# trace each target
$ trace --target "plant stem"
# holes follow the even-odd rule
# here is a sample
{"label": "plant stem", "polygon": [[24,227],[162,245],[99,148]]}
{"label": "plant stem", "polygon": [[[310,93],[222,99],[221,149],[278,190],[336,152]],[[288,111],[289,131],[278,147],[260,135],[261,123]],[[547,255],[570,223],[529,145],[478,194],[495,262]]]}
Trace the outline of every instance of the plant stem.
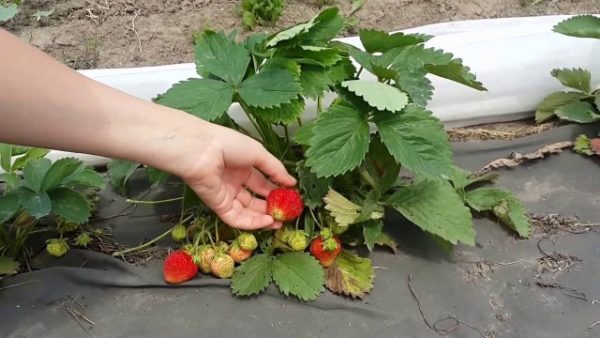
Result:
{"label": "plant stem", "polygon": [[322,95],[318,95],[317,100],[317,116],[320,116],[321,113],[323,108],[323,99]]}
{"label": "plant stem", "polygon": [[120,256],[143,249],[159,241],[165,237],[170,234],[172,229],[168,229],[167,231],[150,241],[138,246],[124,250],[117,252],[115,252],[111,255],[115,257]]}
{"label": "plant stem", "polygon": [[360,66],[360,67],[356,75],[356,78],[359,79],[362,72],[364,68],[362,67],[364,66]]}
{"label": "plant stem", "polygon": [[183,200],[183,197],[178,197],[176,198],[168,199],[156,201],[145,201],[130,199],[126,199],[127,204],[128,203],[137,204],[149,204],[147,205],[166,203],[173,202]]}
{"label": "plant stem", "polygon": [[368,184],[377,189],[377,183],[364,167],[360,167],[358,170],[358,171],[360,175]]}
{"label": "plant stem", "polygon": [[299,127],[302,127],[303,123],[302,125],[302,121],[300,117],[298,117],[297,120]]}
{"label": "plant stem", "polygon": [[323,230],[323,228],[319,221],[315,215],[312,209],[310,207],[309,210],[313,219],[321,231],[322,228]]}
{"label": "plant stem", "polygon": [[219,242],[219,238],[218,223],[218,219],[215,219],[215,239],[217,243]]}

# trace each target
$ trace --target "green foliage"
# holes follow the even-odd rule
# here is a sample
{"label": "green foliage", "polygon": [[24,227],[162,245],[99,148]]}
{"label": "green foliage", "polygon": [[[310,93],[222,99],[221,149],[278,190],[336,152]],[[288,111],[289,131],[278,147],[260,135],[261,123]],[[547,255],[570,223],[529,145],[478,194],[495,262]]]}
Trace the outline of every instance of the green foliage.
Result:
{"label": "green foliage", "polygon": [[[600,120],[600,89],[593,90],[591,83],[591,73],[587,70],[580,68],[573,68],[571,69],[553,69],[550,74],[557,79],[562,85],[574,90],[556,92],[548,94],[538,106],[535,116],[536,122],[541,123],[556,117],[562,120],[580,123],[593,123]],[[553,31],[568,36],[583,38],[593,38],[600,39],[600,18],[592,15],[581,15],[564,20],[554,26]]]}
{"label": "green foliage", "polygon": [[[426,76],[433,74],[478,90],[486,90],[468,67],[450,53],[423,45],[432,37],[419,34],[389,33],[368,29],[359,33],[364,50],[334,40],[350,23],[337,8],[328,8],[309,20],[268,35],[254,35],[237,42],[235,34],[207,31],[196,38],[196,69],[201,78],[187,80],[176,84],[155,99],[160,104],[183,110],[195,116],[247,133],[229,114],[230,104],[239,103],[259,141],[298,175],[299,189],[308,209],[298,219],[295,228],[302,231],[311,239],[318,233],[332,232],[349,244],[364,245],[371,251],[377,246],[385,246],[396,252],[396,240],[383,232],[384,208],[394,209],[428,233],[433,240],[446,247],[459,243],[473,245],[475,236],[470,210],[465,204],[466,186],[478,182],[478,178],[456,176],[449,140],[441,122],[425,106],[435,90]],[[293,252],[287,244],[290,225],[285,230],[261,233],[260,252],[236,268],[232,282],[232,292],[239,296],[259,295],[272,281],[284,295],[293,295],[302,300],[314,300],[326,287],[333,292],[362,298],[372,287],[373,273],[370,261],[345,251],[326,271],[315,258],[304,252]],[[201,203],[190,188],[185,187],[181,213],[195,219],[193,225],[207,224],[216,217],[207,208],[194,208]],[[492,206],[492,212],[518,231],[522,230],[521,210],[515,200],[506,198]],[[140,165],[116,161],[108,168],[116,188],[122,188],[131,174]],[[304,112],[310,100],[316,100],[317,111],[315,118],[307,119]],[[398,177],[402,167],[408,170],[412,180]],[[462,188],[457,189],[446,181],[456,177]],[[362,80],[362,72],[370,72],[377,80]],[[334,100],[325,107],[325,94],[333,94]],[[358,10],[364,2],[356,1],[354,10]],[[566,75],[565,81],[578,86]]]}
{"label": "green foliage", "polygon": [[16,3],[12,3],[4,4],[0,3],[0,22],[8,21],[17,15],[19,11],[18,6]]}
{"label": "green foliage", "polygon": [[285,0],[242,0],[241,6],[242,12],[242,22],[244,26],[250,29],[254,29],[258,25],[273,25],[277,22],[283,11],[285,4]]}
{"label": "green foliage", "polygon": [[0,175],[0,182],[4,182],[4,190],[0,192],[0,258],[13,260],[19,262],[24,259],[29,237],[39,227],[46,228],[50,231],[62,232],[61,224],[71,224],[77,226],[87,222],[91,214],[95,202],[93,194],[95,190],[104,188],[104,182],[101,176],[92,169],[85,166],[82,161],[72,158],[65,158],[52,162],[44,156],[48,153],[48,149],[28,148],[2,144],[0,148],[0,162],[5,173]]}

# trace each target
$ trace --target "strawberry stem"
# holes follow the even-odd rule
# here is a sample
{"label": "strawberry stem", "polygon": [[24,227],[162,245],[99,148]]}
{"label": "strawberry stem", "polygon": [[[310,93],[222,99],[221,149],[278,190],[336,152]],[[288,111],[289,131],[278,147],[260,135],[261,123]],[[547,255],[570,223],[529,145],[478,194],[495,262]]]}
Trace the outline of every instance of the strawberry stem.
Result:
{"label": "strawberry stem", "polygon": [[319,221],[315,215],[312,209],[310,208],[308,208],[310,212],[313,219],[319,228],[320,229],[322,229],[323,228]]}
{"label": "strawberry stem", "polygon": [[169,199],[154,201],[146,201],[130,199],[126,199],[127,204],[128,203],[137,204],[149,204],[149,205],[153,204],[157,204],[173,202],[183,200],[183,197],[179,197],[175,198]]}
{"label": "strawberry stem", "polygon": [[172,229],[170,228],[165,232],[152,240],[141,245],[131,248],[113,253],[112,256],[117,257],[143,249],[159,241],[170,234]]}

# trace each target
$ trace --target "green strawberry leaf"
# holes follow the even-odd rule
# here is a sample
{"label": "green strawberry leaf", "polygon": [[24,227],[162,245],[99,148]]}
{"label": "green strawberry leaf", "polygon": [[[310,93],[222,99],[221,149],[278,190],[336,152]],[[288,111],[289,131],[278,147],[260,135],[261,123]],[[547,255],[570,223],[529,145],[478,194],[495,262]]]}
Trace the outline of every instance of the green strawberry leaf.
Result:
{"label": "green strawberry leaf", "polygon": [[295,142],[301,145],[308,146],[310,145],[310,140],[313,136],[314,135],[313,130],[313,128],[315,124],[313,122],[309,122],[304,124],[298,129],[294,135],[294,138]]}
{"label": "green strawberry leaf", "polygon": [[273,257],[266,254],[257,254],[245,261],[239,266],[236,268],[232,277],[231,289],[234,294],[240,296],[248,296],[261,293],[267,288],[271,281],[273,264]]}
{"label": "green strawberry leaf", "polygon": [[410,105],[401,113],[394,114],[383,112],[375,116],[375,122],[378,128],[382,140],[390,152],[398,162],[415,173],[432,178],[438,178],[443,175],[450,176],[452,172],[452,152],[448,138],[441,122],[422,107]]}
{"label": "green strawberry leaf", "polygon": [[185,111],[204,120],[213,121],[225,113],[229,108],[232,102],[233,94],[233,88],[229,84],[222,81],[207,79],[187,79],[189,80],[179,82],[175,84],[163,94],[156,99],[156,102],[162,105]]}
{"label": "green strawberry leaf", "polygon": [[103,189],[106,185],[104,179],[99,173],[94,170],[90,168],[86,168],[74,176],[72,178],[72,182],[87,187],[91,187],[99,189]]}
{"label": "green strawberry leaf", "polygon": [[48,191],[53,189],[59,186],[64,183],[65,179],[77,171],[81,168],[83,164],[81,161],[74,158],[64,158],[58,160],[54,162],[45,175],[41,184],[41,191]]}
{"label": "green strawberry leaf", "polygon": [[578,15],[562,21],[553,27],[553,31],[562,34],[575,37],[592,38],[600,39],[600,18],[592,15]]}
{"label": "green strawberry leaf", "polygon": [[146,173],[148,176],[149,180],[152,185],[152,187],[155,187],[163,183],[168,179],[169,175],[169,173],[163,171],[155,168],[150,167],[146,167]]}
{"label": "green strawberry leaf", "polygon": [[29,161],[23,170],[24,185],[28,188],[35,192],[41,191],[43,181],[46,174],[50,168],[52,164],[50,160],[46,158],[42,158],[38,159],[33,159]]}
{"label": "green strawberry leaf", "polygon": [[20,263],[13,260],[7,257],[0,256],[0,275],[11,275],[17,273],[19,269],[20,265]]}
{"label": "green strawberry leaf", "polygon": [[90,205],[83,195],[77,192],[67,188],[58,188],[49,192],[49,195],[52,202],[52,212],[70,222],[73,222],[79,224],[86,222],[91,214]]}
{"label": "green strawberry leaf", "polygon": [[483,91],[488,91],[481,82],[477,81],[476,77],[472,72],[471,74],[470,68],[462,64],[462,59],[453,59],[453,61],[445,65],[425,65],[425,69],[430,73],[443,78],[453,81],[478,90]]}
{"label": "green strawberry leaf", "polygon": [[401,166],[390,153],[386,146],[382,141],[380,135],[377,134],[372,137],[368,158],[365,164],[369,174],[377,180],[378,184],[378,189],[381,193],[387,191],[397,181],[401,167]]}
{"label": "green strawberry leaf", "polygon": [[279,255],[273,260],[273,280],[283,294],[287,296],[291,294],[304,301],[311,301],[316,299],[324,290],[325,277],[323,268],[317,260],[307,253],[301,252],[292,252]]}
{"label": "green strawberry leaf", "polygon": [[324,47],[312,46],[304,46],[304,45],[283,51],[280,55],[287,58],[290,58],[301,64],[317,65],[325,67],[334,65],[340,61],[342,57],[337,49]]}
{"label": "green strawberry leaf", "polygon": [[13,3],[5,5],[4,5],[0,3],[0,22],[8,21],[9,20],[16,16],[19,11],[17,4]]}
{"label": "green strawberry leaf", "polygon": [[0,143],[0,166],[4,171],[8,172],[12,171],[11,170],[12,150],[13,146],[9,144],[6,144]]}
{"label": "green strawberry leaf", "polygon": [[320,96],[332,86],[334,82],[330,77],[323,67],[307,65],[303,65],[302,70],[300,76],[300,81],[302,89],[302,94],[307,97],[312,99],[316,99]]}
{"label": "green strawberry leaf", "polygon": [[394,87],[380,82],[360,80],[351,80],[342,82],[341,85],[358,96],[362,97],[369,106],[376,108],[381,111],[397,112],[403,109],[408,103],[408,97],[405,93]]}
{"label": "green strawberry leaf", "polygon": [[259,117],[264,121],[276,124],[281,123],[288,125],[296,121],[301,116],[304,111],[305,106],[305,102],[303,98],[299,97],[298,99],[294,99],[289,103],[283,103],[280,107],[268,108],[253,108],[252,110],[254,115]]}
{"label": "green strawberry leaf", "polygon": [[0,197],[0,225],[9,220],[20,210],[19,196],[15,193],[9,193]]}
{"label": "green strawberry leaf", "polygon": [[318,177],[325,177],[339,175],[355,168],[362,162],[368,149],[370,140],[369,133],[369,127],[366,116],[361,112],[350,107],[338,104],[331,107],[319,117],[312,128],[313,137],[310,140],[310,147],[306,153],[307,158],[306,163]]}
{"label": "green strawberry leaf", "polygon": [[15,173],[3,173],[1,174],[0,175],[0,182],[5,182],[7,187],[10,189],[15,189],[19,186],[21,185],[21,178]]}
{"label": "green strawberry leaf", "polygon": [[590,103],[586,102],[576,101],[563,106],[558,108],[555,113],[560,119],[581,123],[590,123],[595,122],[600,120],[600,114],[598,114],[594,111],[594,107]]}
{"label": "green strawberry leaf", "polygon": [[15,191],[18,194],[19,202],[24,209],[33,217],[37,218],[41,218],[48,215],[51,211],[52,205],[50,198],[46,192],[35,192],[28,189],[24,187],[22,187]]}
{"label": "green strawberry leaf", "polygon": [[377,241],[382,233],[383,227],[383,222],[380,220],[370,220],[362,223],[363,229],[363,233],[366,245],[369,251],[373,251],[375,245]]}
{"label": "green strawberry leaf", "polygon": [[466,201],[470,207],[477,211],[492,211],[500,221],[510,228],[517,232],[522,237],[529,238],[531,234],[531,224],[526,214],[527,212],[523,204],[508,191],[500,189],[490,188],[480,188],[466,193],[465,197]]}
{"label": "green strawberry leaf", "polygon": [[469,191],[465,194],[465,200],[470,207],[475,210],[479,212],[491,210],[497,205],[501,203],[504,200],[512,198],[512,194],[508,191],[500,189],[494,188],[481,188]]}
{"label": "green strawberry leaf", "polygon": [[242,100],[247,104],[253,107],[266,108],[278,107],[285,103],[289,103],[297,97],[300,93],[302,88],[296,78],[288,70],[274,67],[263,70],[256,75],[246,80],[240,85],[239,94]]}
{"label": "green strawberry leaf", "polygon": [[314,22],[314,18],[307,22],[299,24],[281,31],[272,36],[268,41],[266,45],[268,47],[277,47],[284,44],[290,46],[297,45],[299,42],[301,37],[307,33],[309,29],[313,27],[315,23]]}
{"label": "green strawberry leaf", "polygon": [[575,89],[579,90],[585,93],[589,93],[591,90],[591,73],[588,71],[581,68],[565,69],[556,69],[552,70],[551,75],[556,78],[565,86]]}
{"label": "green strawberry leaf", "polygon": [[419,105],[425,106],[432,97],[434,88],[428,78],[426,78],[427,73],[424,71],[417,70],[413,71],[405,71],[399,72],[395,80],[398,87],[407,93],[412,101],[413,102]]}
{"label": "green strawberry leaf", "polygon": [[298,177],[299,185],[303,198],[304,204],[310,208],[315,209],[323,204],[323,198],[327,193],[332,182],[332,178],[319,178],[304,165],[304,163],[298,163],[296,170]]}
{"label": "green strawberry leaf", "polygon": [[374,242],[376,245],[388,247],[395,254],[397,253],[398,249],[398,245],[396,241],[391,236],[384,232],[381,232]]}
{"label": "green strawberry leaf", "polygon": [[336,259],[335,263],[326,270],[326,285],[328,289],[334,293],[350,296],[353,298],[363,298],[366,294],[372,290],[374,275],[372,264],[369,259],[360,257],[344,249]]}
{"label": "green strawberry leaf", "polygon": [[109,176],[111,180],[112,186],[123,194],[127,191],[126,186],[128,180],[131,176],[141,164],[128,161],[124,160],[112,160],[107,164],[108,172]]}
{"label": "green strawberry leaf", "polygon": [[423,35],[406,34],[401,32],[389,34],[387,32],[369,29],[362,29],[359,34],[360,39],[366,51],[370,53],[374,53],[379,52],[384,53],[394,48],[419,44],[427,41],[430,37]]}
{"label": "green strawberry leaf", "polygon": [[539,123],[545,122],[555,116],[556,110],[561,107],[570,103],[576,102],[587,97],[587,95],[582,93],[576,92],[555,92],[546,96],[538,106],[535,115],[536,122]]}
{"label": "green strawberry leaf", "polygon": [[[50,151],[49,149],[39,148],[29,148],[24,154],[16,159],[12,165],[11,170],[14,171],[23,169],[29,160],[41,158],[47,155]],[[13,150],[13,156],[15,155]]]}
{"label": "green strawberry leaf", "polygon": [[471,214],[459,196],[446,181],[438,181],[424,180],[410,186],[401,187],[388,199],[388,203],[410,221],[425,231],[438,236],[454,244],[462,242],[468,245],[474,245],[475,237]]}
{"label": "green strawberry leaf", "polygon": [[325,44],[339,35],[343,29],[345,21],[344,17],[339,14],[339,9],[335,7],[332,7],[323,11],[313,19],[314,24],[309,28],[307,33],[303,38],[303,44],[308,45],[315,43]]}
{"label": "green strawberry leaf", "polygon": [[[239,85],[244,78],[248,66],[251,60],[250,56],[245,46],[237,43],[232,39],[221,32],[218,33],[207,31],[197,41],[195,50],[197,71],[200,76],[207,78],[211,74],[223,80],[229,84],[235,86]],[[214,90],[215,87],[210,87]]]}

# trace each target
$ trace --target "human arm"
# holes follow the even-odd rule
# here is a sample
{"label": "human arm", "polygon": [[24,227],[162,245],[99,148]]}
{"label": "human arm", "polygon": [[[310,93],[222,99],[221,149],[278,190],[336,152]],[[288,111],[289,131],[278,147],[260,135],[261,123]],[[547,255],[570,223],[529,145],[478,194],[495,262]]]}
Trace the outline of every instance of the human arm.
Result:
{"label": "human arm", "polygon": [[141,100],[90,79],[61,64],[37,49],[22,42],[8,32],[0,30],[0,142],[92,154],[106,157],[124,159],[152,166],[180,177],[189,184],[203,201],[227,224],[244,229],[253,229],[282,226],[266,214],[266,205],[264,199],[253,197],[247,189],[263,197],[276,185],[293,186],[296,182],[280,161],[266,151],[260,143],[233,130],[207,122],[184,112]]}

